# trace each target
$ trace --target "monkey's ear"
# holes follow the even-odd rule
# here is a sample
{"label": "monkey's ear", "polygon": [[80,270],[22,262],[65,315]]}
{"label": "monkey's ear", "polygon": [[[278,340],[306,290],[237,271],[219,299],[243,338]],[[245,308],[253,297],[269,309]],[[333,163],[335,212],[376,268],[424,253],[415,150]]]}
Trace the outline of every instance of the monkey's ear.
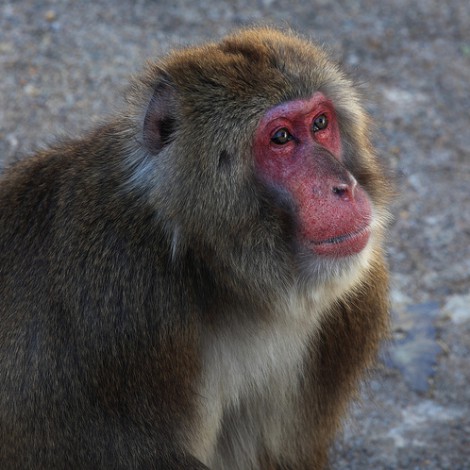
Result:
{"label": "monkey's ear", "polygon": [[176,95],[176,91],[169,80],[165,77],[157,85],[148,106],[143,126],[143,133],[144,143],[151,152],[157,153],[172,140],[175,128],[176,120],[176,108],[177,104]]}

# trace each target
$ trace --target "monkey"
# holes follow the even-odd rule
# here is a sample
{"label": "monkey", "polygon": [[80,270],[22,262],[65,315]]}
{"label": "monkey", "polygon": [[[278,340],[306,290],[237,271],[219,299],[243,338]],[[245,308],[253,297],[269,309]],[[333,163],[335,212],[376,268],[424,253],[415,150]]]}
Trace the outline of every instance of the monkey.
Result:
{"label": "monkey", "polygon": [[381,342],[388,337],[388,270],[384,248],[392,184],[371,143],[371,120],[362,105],[357,86],[321,47],[296,33],[268,27],[255,27],[233,32],[219,41],[180,48],[151,63],[133,80],[122,110],[82,136],[67,138],[8,167],[0,178],[0,468],[5,469],[144,469],[301,470],[326,468],[330,449],[363,377],[375,362]]}

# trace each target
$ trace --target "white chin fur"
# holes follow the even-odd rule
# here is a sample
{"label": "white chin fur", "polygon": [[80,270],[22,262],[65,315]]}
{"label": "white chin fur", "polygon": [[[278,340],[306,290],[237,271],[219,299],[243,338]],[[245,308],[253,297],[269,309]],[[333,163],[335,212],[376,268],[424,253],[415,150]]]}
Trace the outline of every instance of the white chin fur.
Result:
{"label": "white chin fur", "polygon": [[339,258],[323,256],[314,256],[310,253],[304,253],[300,255],[299,270],[299,285],[304,292],[311,300],[317,311],[324,311],[360,284],[364,274],[368,269],[371,261],[374,257],[374,252],[379,243],[388,218],[387,214],[374,211],[371,226],[371,235],[365,248],[360,252],[356,254]]}

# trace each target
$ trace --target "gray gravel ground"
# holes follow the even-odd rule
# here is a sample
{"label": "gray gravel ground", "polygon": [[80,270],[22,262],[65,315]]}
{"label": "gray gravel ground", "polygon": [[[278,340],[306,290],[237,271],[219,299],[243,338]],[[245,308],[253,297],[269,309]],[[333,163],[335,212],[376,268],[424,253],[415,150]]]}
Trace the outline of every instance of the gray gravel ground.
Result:
{"label": "gray gravel ground", "polygon": [[367,107],[376,120],[376,143],[381,155],[397,173],[399,196],[394,206],[395,222],[391,231],[389,251],[393,277],[394,342],[384,351],[383,359],[365,391],[363,402],[352,409],[348,423],[332,454],[333,469],[470,469],[470,44],[470,5],[467,0],[423,0],[417,1],[327,0],[282,2],[273,0],[218,2],[214,0],[165,2],[156,0],[53,1],[3,0],[0,5],[0,163],[15,159],[65,133],[73,135],[101,120],[121,102],[121,93],[130,74],[138,71],[147,58],[158,56],[171,47],[220,37],[235,27],[264,23],[291,27],[324,43],[361,84],[368,101]]}

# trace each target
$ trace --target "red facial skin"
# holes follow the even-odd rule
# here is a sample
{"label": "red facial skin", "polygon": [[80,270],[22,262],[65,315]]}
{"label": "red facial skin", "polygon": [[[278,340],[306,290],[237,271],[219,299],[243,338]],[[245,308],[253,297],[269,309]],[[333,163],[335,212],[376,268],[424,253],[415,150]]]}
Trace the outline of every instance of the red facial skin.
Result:
{"label": "red facial skin", "polygon": [[[314,254],[333,257],[341,257],[357,254],[365,248],[370,237],[371,203],[366,193],[342,164],[342,150],[338,124],[333,105],[323,94],[317,92],[309,100],[295,100],[275,106],[264,115],[256,131],[254,145],[256,173],[268,184],[286,189],[292,197],[296,207],[297,229],[302,246],[307,246]],[[286,129],[293,138],[286,143],[282,144],[273,142],[273,138],[280,129]],[[327,117],[327,125],[324,129],[313,131],[313,123],[321,114]]]}

